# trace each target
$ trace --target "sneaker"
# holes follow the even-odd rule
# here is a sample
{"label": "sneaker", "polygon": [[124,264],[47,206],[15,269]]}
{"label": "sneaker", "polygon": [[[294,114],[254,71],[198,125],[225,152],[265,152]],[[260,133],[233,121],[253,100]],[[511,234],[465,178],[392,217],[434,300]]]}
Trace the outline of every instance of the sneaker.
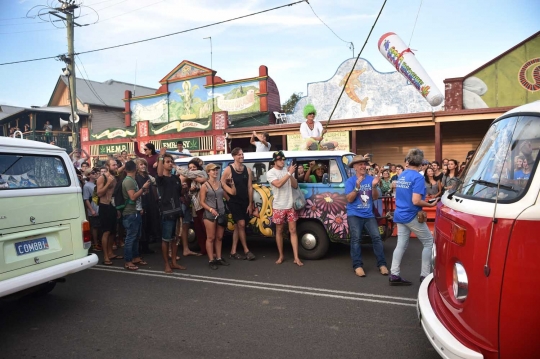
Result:
{"label": "sneaker", "polygon": [[232,254],[231,252],[230,257],[230,259],[243,260],[247,259],[246,258],[246,257],[237,252],[237,253]]}
{"label": "sneaker", "polygon": [[213,261],[216,262],[217,265],[228,266],[231,264],[226,261],[226,260],[222,258],[219,258]]}
{"label": "sneaker", "polygon": [[420,283],[422,283],[425,278],[425,276],[420,276]]}
{"label": "sneaker", "polygon": [[213,270],[217,270],[218,268],[218,264],[216,260],[211,260],[213,261],[209,261],[209,267]]}
{"label": "sneaker", "polygon": [[365,277],[366,275],[362,267],[357,267],[355,270],[356,275],[360,277]]}
{"label": "sneaker", "polygon": [[246,259],[249,261],[255,260],[256,258],[256,257],[252,252],[248,251],[246,254]]}
{"label": "sneaker", "polygon": [[408,286],[412,284],[412,282],[406,280],[399,276],[394,275],[390,275],[389,278],[389,284],[392,286]]}

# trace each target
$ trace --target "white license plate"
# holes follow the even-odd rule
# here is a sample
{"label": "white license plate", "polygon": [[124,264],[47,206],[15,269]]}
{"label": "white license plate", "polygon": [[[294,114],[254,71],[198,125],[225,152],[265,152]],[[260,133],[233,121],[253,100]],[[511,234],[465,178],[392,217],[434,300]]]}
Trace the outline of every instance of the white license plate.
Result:
{"label": "white license plate", "polygon": [[41,238],[34,239],[15,243],[15,248],[18,255],[23,255],[49,249],[49,247],[46,236]]}

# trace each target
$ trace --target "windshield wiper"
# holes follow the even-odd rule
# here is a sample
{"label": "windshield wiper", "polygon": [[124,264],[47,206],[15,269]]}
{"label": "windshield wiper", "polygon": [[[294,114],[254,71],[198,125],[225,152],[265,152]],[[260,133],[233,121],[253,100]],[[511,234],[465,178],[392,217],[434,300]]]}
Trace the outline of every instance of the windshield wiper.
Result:
{"label": "windshield wiper", "polygon": [[496,187],[503,189],[511,191],[518,193],[519,191],[515,189],[511,186],[504,185],[491,182],[480,179],[477,180],[473,179],[471,181],[476,184],[478,184],[483,185],[487,187],[498,188]]}

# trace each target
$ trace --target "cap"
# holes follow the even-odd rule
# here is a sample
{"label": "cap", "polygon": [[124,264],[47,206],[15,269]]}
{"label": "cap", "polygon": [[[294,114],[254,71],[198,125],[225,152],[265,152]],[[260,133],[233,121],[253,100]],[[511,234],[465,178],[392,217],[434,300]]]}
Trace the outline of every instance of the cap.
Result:
{"label": "cap", "polygon": [[422,160],[422,165],[428,165],[431,163],[427,160],[426,159]]}
{"label": "cap", "polygon": [[206,165],[205,170],[207,172],[216,168],[220,168],[219,166],[213,163],[209,163],[211,164]]}
{"label": "cap", "polygon": [[277,151],[273,153],[273,160],[275,161],[277,159],[286,159],[286,158],[283,152],[280,150],[281,151]]}
{"label": "cap", "polygon": [[351,168],[353,167],[355,163],[369,163],[369,159],[364,157],[363,155],[356,155],[351,162],[350,164],[349,162],[349,167]]}
{"label": "cap", "polygon": [[89,169],[85,170],[84,174],[85,176],[89,176],[91,174],[96,172],[95,169]]}

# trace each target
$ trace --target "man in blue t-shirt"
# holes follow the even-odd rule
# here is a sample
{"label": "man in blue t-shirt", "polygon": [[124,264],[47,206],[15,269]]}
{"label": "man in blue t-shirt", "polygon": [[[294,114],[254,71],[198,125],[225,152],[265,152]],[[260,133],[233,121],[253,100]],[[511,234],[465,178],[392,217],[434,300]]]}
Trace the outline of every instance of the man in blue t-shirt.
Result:
{"label": "man in blue t-shirt", "polygon": [[379,182],[379,178],[370,176],[366,174],[366,165],[369,159],[359,155],[354,157],[349,167],[354,168],[356,175],[349,178],[345,184],[345,191],[347,202],[347,216],[350,236],[351,240],[350,244],[351,248],[350,251],[353,264],[353,268],[357,276],[361,277],[365,277],[365,273],[363,267],[360,242],[363,228],[365,227],[371,237],[373,245],[373,249],[377,259],[377,265],[381,274],[388,275],[381,237],[380,236],[378,225],[373,212],[373,201],[378,199],[379,194],[376,188]]}

